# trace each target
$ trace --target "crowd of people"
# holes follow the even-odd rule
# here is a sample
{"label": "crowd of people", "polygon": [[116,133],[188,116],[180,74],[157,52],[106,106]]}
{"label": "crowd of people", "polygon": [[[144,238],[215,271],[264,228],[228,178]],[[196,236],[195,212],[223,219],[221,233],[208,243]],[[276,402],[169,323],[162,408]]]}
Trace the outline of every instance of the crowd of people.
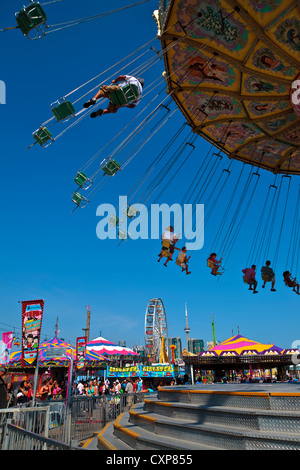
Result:
{"label": "crowd of people", "polygon": [[[2,408],[29,403],[33,398],[33,384],[31,380],[23,380],[15,387],[13,383],[9,381],[4,381],[3,378],[6,372],[4,368],[0,368],[0,387]],[[38,401],[66,399],[67,388],[64,380],[58,382],[50,376],[48,378],[44,379],[39,389],[36,393],[36,398]]]}
{"label": "crowd of people", "polygon": [[[275,273],[271,266],[271,261],[267,260],[264,265],[261,269],[261,276],[263,281],[262,288],[265,288],[267,283],[270,282],[271,284],[271,291],[276,293],[275,284],[276,280]],[[258,292],[257,287],[258,282],[256,279],[256,266],[252,264],[251,268],[246,268],[242,270],[243,274],[244,274],[243,278],[245,283],[249,284],[249,289],[256,293]],[[283,281],[287,287],[291,287],[296,294],[300,295],[299,288],[299,284],[296,278],[292,278],[291,272],[287,271],[283,271]]]}
{"label": "crowd of people", "polygon": [[73,387],[73,394],[75,395],[96,396],[114,394],[126,393],[130,394],[135,393],[145,393],[150,392],[154,390],[153,384],[147,382],[138,377],[133,377],[127,378],[121,380],[117,379],[111,383],[109,379],[98,379],[94,378],[89,380],[79,380],[78,382],[74,382]]}
{"label": "crowd of people", "polygon": [[[186,246],[180,249],[175,246],[180,238],[180,234],[174,234],[174,226],[169,226],[163,233],[161,239],[161,250],[158,256],[158,261],[159,263],[164,256],[166,259],[163,266],[167,267],[168,263],[173,260],[174,251],[178,249],[179,253],[176,260],[176,264],[181,267],[181,270],[187,274],[192,274],[188,267],[190,256],[187,256]],[[275,284],[276,280],[274,271],[271,266],[271,261],[267,260],[264,266],[261,267],[262,288],[265,288],[267,283],[271,283],[271,291],[276,293]],[[250,267],[242,270],[244,282],[249,285],[249,289],[255,294],[258,293],[257,287],[258,283],[256,279],[256,266],[254,264]],[[219,260],[216,253],[211,253],[207,260],[207,265],[211,270],[211,274],[215,276],[224,274],[224,269],[221,264],[222,262],[222,256]],[[283,271],[283,281],[287,287],[291,287],[296,294],[300,295],[300,285],[295,276],[294,279],[289,271]]]}
{"label": "crowd of people", "polygon": [[176,235],[174,232],[174,227],[169,225],[163,233],[161,238],[162,240],[162,245],[160,253],[158,255],[158,263],[163,257],[167,258],[164,264],[165,268],[169,262],[173,260],[174,250],[178,250],[179,252],[176,260],[176,264],[181,267],[181,272],[185,272],[187,276],[192,273],[189,270],[188,264],[191,256],[187,256],[187,249],[185,246],[180,249],[175,246],[178,241],[180,237],[180,234]]}

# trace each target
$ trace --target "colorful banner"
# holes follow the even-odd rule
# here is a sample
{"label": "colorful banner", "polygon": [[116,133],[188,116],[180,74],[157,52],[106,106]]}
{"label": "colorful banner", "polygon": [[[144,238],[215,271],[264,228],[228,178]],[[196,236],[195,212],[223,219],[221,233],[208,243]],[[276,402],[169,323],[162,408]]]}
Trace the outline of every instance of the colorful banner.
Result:
{"label": "colorful banner", "polygon": [[2,333],[2,339],[0,355],[0,362],[1,364],[5,364],[9,362],[9,359],[12,346],[13,336],[13,332],[5,332],[7,333]]}
{"label": "colorful banner", "polygon": [[135,366],[125,367],[124,368],[118,367],[113,367],[107,366],[107,377],[115,377],[113,378],[120,377],[138,377],[139,375],[139,367],[140,366],[136,365]]}
{"label": "colorful banner", "polygon": [[28,364],[32,365],[36,362],[37,358],[39,345],[43,314],[44,300],[32,300],[30,301],[22,301],[22,366],[28,365]]}
{"label": "colorful banner", "polygon": [[84,364],[86,359],[86,345],[87,341],[85,336],[83,337],[77,337],[76,342],[76,363],[77,369],[79,366],[82,370],[82,364]]}
{"label": "colorful banner", "polygon": [[174,365],[172,364],[163,365],[165,364],[161,365],[151,366],[140,365],[140,371],[141,377],[153,377],[151,378],[158,377],[174,377]]}
{"label": "colorful banner", "polygon": [[123,368],[119,367],[115,367],[107,366],[107,377],[114,377],[112,378],[121,377],[147,377],[151,378],[168,377],[174,377],[174,366],[171,364],[163,365],[149,366],[141,365],[137,365]]}

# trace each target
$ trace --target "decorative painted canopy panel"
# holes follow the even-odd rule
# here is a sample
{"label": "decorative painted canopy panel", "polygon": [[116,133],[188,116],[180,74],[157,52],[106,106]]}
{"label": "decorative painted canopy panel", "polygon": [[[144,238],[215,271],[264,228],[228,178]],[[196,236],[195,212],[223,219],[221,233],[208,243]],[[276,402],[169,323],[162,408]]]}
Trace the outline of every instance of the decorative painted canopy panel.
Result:
{"label": "decorative painted canopy panel", "polygon": [[164,52],[168,89],[194,131],[223,151],[230,157],[279,173],[300,174],[300,110],[300,105],[300,81],[298,75],[300,71],[300,5],[298,1],[288,0],[171,0],[168,5],[168,10],[160,38]]}

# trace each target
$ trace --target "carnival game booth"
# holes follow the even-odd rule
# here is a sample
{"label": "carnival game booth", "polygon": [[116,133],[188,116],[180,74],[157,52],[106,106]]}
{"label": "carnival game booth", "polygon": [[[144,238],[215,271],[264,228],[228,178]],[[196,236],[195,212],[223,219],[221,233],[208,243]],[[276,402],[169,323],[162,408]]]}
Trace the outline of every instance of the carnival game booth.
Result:
{"label": "carnival game booth", "polygon": [[273,344],[265,344],[254,341],[240,335],[236,335],[226,340],[207,351],[203,351],[197,356],[184,356],[184,360],[190,367],[193,377],[203,371],[212,370],[216,382],[225,377],[233,379],[240,379],[246,376],[250,379],[261,378],[266,378],[271,380],[273,376],[278,380],[284,379],[288,368],[293,365],[292,356],[296,350],[288,349],[283,349]]}
{"label": "carnival game booth", "polygon": [[[39,382],[38,389],[46,377],[52,376],[56,380],[60,381],[65,379],[67,373],[69,368],[71,358],[74,362],[76,358],[76,350],[71,344],[64,341],[55,336],[55,337],[40,344],[38,357],[39,363]],[[11,353],[9,362],[3,366],[7,369],[7,374],[11,379],[14,389],[17,388],[19,383],[23,380],[29,380],[33,382],[35,369],[35,357],[32,358],[28,357],[22,362],[22,351],[16,351]],[[82,372],[84,370],[92,371],[101,369],[106,370],[108,359],[101,355],[90,351],[86,351],[85,361],[75,364],[75,367]]]}
{"label": "carnival game booth", "polygon": [[132,349],[126,347],[120,346],[100,336],[91,341],[87,343],[86,348],[87,352],[100,355],[106,358],[111,361],[115,361],[117,365],[122,366],[123,362],[133,363],[140,362],[142,358],[137,352]]}

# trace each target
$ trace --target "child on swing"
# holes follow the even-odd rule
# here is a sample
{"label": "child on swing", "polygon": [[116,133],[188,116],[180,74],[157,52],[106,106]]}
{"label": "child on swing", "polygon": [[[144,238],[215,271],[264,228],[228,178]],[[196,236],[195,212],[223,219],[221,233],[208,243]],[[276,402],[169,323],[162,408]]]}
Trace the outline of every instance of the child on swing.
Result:
{"label": "child on swing", "polygon": [[291,274],[289,271],[285,271],[283,274],[285,284],[289,287],[293,287],[293,291],[300,295],[299,290],[299,283],[296,282],[296,278],[291,278]]}
{"label": "child on swing", "polygon": [[182,270],[182,272],[186,271],[186,275],[191,274],[191,271],[188,271],[188,262],[191,256],[187,257],[186,251],[188,250],[184,246],[178,255],[178,256],[176,261],[179,266],[181,266]]}
{"label": "child on swing", "polygon": [[212,264],[212,269],[211,274],[216,276],[218,272],[218,270],[222,260],[222,258],[219,259],[221,260],[216,260],[217,253],[211,253],[207,261],[211,264]]}

